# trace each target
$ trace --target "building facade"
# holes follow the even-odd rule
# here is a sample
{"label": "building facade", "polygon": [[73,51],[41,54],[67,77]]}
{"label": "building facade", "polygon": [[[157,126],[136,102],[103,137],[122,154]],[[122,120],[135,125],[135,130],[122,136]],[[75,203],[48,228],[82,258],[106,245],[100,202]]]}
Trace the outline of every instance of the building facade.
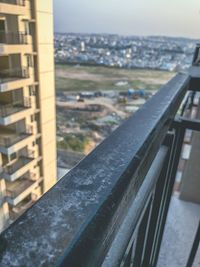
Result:
{"label": "building facade", "polygon": [[55,105],[54,70],[53,49],[53,0],[0,0],[0,231],[19,216],[29,207],[45,192],[55,184],[56,180],[56,138]]}

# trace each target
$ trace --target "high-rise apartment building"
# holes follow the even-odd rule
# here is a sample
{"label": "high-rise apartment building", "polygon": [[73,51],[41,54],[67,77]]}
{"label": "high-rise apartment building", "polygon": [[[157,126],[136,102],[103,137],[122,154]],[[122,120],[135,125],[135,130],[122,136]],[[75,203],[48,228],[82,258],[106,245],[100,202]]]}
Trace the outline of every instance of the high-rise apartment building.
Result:
{"label": "high-rise apartment building", "polygon": [[53,48],[53,27],[52,0],[0,0],[0,232],[10,221],[14,220],[29,207],[45,192],[56,182],[56,169],[55,104],[54,75]]}

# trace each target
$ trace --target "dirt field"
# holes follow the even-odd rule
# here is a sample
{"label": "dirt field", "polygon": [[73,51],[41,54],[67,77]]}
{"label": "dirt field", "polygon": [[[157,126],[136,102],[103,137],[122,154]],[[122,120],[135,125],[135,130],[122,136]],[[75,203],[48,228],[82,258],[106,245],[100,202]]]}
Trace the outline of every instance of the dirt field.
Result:
{"label": "dirt field", "polygon": [[[126,91],[131,88],[136,89],[152,90],[146,94],[150,96],[175,75],[175,73],[147,70],[131,70],[111,68],[101,67],[74,66],[64,65],[56,65],[56,86],[58,99],[56,103],[57,107],[57,135],[62,138],[57,143],[59,149],[64,149],[66,153],[70,153],[70,157],[74,158],[73,154],[79,152],[87,154],[92,150],[108,136],[128,117],[134,112],[126,110],[126,103],[128,108],[134,106],[133,110],[141,105],[141,101],[145,102],[145,98],[128,100],[122,103],[119,100],[120,93]],[[99,91],[106,93],[100,96],[89,99],[85,99],[81,102],[77,102],[76,97],[77,93],[88,91],[92,92]],[[72,97],[69,101],[62,97],[63,95]],[[61,163],[65,161],[65,156],[61,154]],[[70,164],[66,165],[67,168],[71,168],[75,159]],[[94,110],[89,108],[96,106],[100,109]],[[60,93],[65,91],[65,94]]]}
{"label": "dirt field", "polygon": [[[56,86],[57,90],[65,90],[70,92],[79,91],[87,91],[110,90],[126,90],[130,88],[152,90],[158,90],[162,84],[164,84],[173,77],[176,73],[169,72],[149,70],[131,70],[100,67],[76,66],[62,65],[56,65]],[[117,86],[116,83],[124,80],[128,84],[121,86]]]}

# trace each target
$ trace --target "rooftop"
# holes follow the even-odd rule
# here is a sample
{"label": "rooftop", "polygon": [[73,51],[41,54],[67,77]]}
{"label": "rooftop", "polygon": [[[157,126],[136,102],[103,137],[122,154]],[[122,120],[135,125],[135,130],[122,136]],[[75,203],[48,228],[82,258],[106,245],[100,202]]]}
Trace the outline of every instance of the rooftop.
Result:
{"label": "rooftop", "polygon": [[[167,219],[166,228],[164,234],[159,258],[157,267],[166,267],[170,266],[171,267],[186,266],[186,265],[193,242],[198,225],[200,216],[200,205],[180,200],[177,196],[173,196],[171,201],[168,218]],[[195,261],[192,267],[196,267],[200,266],[200,250],[198,250]]]}

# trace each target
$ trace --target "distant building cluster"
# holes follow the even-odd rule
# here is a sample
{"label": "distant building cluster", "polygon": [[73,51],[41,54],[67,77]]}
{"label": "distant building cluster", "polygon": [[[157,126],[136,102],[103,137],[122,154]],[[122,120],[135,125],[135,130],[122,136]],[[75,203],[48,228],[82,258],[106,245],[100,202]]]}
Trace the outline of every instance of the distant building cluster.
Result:
{"label": "distant building cluster", "polygon": [[196,40],[181,38],[159,37],[144,37],[128,36],[130,37],[116,35],[100,34],[79,34],[65,33],[67,34],[55,33],[55,57],[56,63],[74,64],[97,65],[112,67],[127,68],[139,68],[154,69],[172,71],[177,71],[184,70],[190,67],[196,42]]}

